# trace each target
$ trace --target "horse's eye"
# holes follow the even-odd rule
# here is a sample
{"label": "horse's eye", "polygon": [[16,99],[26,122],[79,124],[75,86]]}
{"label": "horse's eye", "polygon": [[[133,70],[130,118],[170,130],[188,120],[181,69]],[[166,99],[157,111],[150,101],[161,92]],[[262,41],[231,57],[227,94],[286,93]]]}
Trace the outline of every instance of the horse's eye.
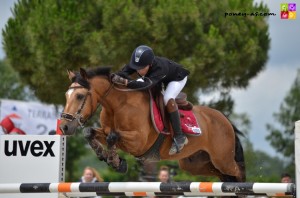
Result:
{"label": "horse's eye", "polygon": [[84,96],[83,94],[78,94],[76,95],[77,99],[77,100],[81,100],[85,97]]}

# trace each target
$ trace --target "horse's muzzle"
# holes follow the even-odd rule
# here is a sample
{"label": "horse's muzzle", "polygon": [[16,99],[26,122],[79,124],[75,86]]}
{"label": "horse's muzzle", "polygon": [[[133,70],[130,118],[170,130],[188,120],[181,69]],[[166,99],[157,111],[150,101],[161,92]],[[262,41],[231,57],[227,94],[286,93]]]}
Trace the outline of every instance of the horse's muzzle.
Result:
{"label": "horse's muzzle", "polygon": [[78,126],[78,124],[75,120],[75,123],[74,121],[68,122],[70,121],[62,121],[60,125],[59,126],[60,129],[64,135],[73,135],[75,133]]}

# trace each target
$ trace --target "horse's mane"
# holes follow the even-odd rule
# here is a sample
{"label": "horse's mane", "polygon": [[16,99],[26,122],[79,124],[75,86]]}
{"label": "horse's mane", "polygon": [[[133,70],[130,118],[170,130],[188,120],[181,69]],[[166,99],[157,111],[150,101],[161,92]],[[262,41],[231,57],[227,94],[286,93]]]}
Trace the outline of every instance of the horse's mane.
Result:
{"label": "horse's mane", "polygon": [[105,76],[109,77],[110,73],[111,67],[105,66],[107,67],[99,67],[87,70],[87,75],[89,79],[96,76]]}
{"label": "horse's mane", "polygon": [[[96,67],[98,68],[94,68],[86,70],[87,78],[90,79],[96,76],[103,76],[109,78],[110,74],[111,67]],[[88,81],[81,76],[80,72],[75,72],[75,76],[72,79],[72,83],[76,82],[82,86],[88,89],[90,89],[90,85]]]}

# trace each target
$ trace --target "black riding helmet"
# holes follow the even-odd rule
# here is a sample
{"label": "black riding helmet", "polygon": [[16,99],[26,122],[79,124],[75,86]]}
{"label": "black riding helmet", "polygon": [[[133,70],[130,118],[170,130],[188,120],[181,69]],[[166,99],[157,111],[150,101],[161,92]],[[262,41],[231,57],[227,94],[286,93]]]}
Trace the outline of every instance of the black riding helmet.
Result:
{"label": "black riding helmet", "polygon": [[142,45],[138,47],[133,51],[129,65],[130,68],[137,70],[143,69],[145,66],[150,65],[151,65],[154,59],[154,54],[153,50],[149,47],[145,45]]}

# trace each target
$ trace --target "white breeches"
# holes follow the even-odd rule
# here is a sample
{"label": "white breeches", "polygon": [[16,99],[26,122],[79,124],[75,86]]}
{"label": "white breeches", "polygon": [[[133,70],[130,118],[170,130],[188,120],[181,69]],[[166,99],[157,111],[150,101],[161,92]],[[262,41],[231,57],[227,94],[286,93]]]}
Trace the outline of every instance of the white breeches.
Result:
{"label": "white breeches", "polygon": [[164,93],[164,104],[167,105],[167,104],[170,99],[174,99],[174,100],[184,87],[187,81],[187,77],[186,76],[183,80],[179,81],[172,81],[168,84]]}

